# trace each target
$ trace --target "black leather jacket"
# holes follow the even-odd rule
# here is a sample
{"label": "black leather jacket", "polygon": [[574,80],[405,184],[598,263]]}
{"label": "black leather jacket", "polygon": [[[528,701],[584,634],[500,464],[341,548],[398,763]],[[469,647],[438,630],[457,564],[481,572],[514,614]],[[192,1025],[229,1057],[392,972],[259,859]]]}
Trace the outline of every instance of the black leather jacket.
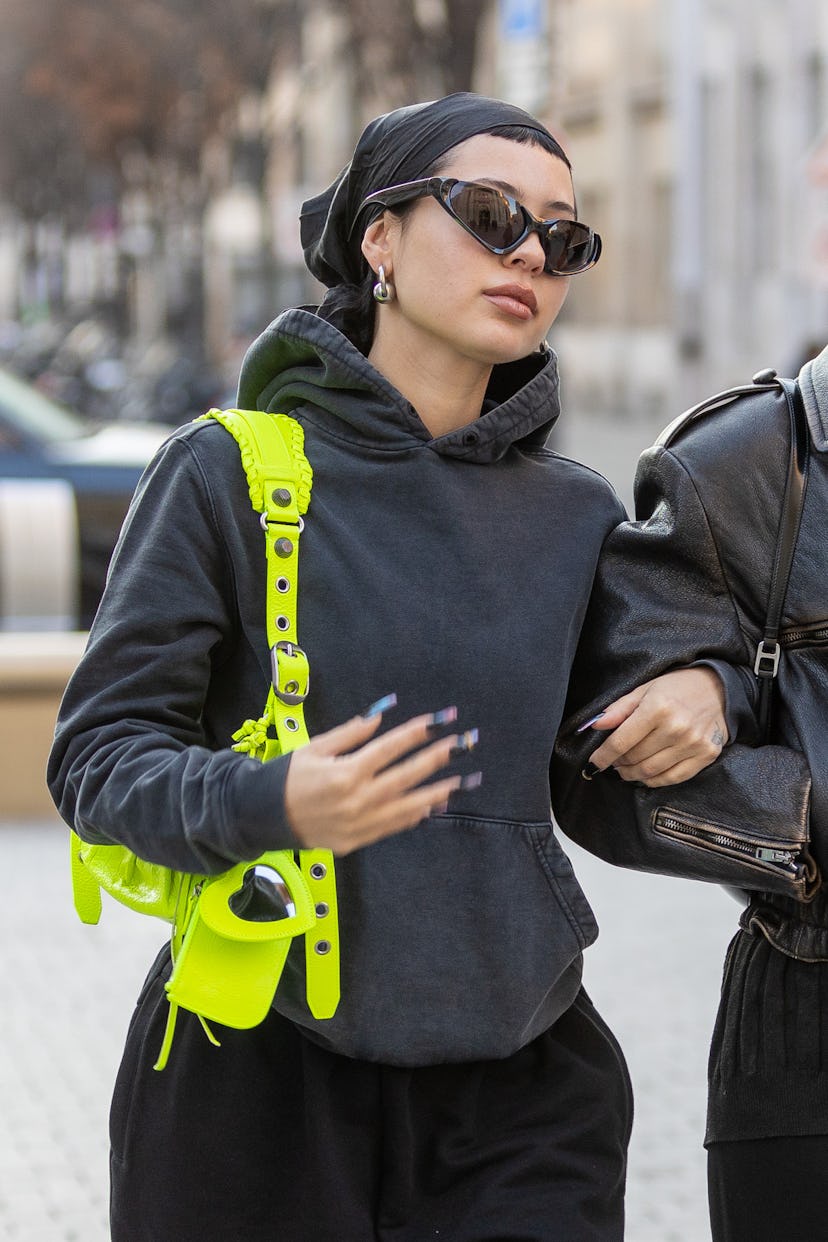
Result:
{"label": "black leather jacket", "polygon": [[[597,743],[592,730],[576,741],[575,728],[621,694],[669,668],[704,660],[716,666],[726,684],[731,740],[757,741],[757,684],[752,669],[767,605],[790,443],[790,426],[785,399],[779,389],[757,388],[755,392],[687,425],[667,448],[657,445],[642,454],[636,478],[636,521],[621,524],[605,543],[579,654],[578,699],[571,698],[554,769],[557,820],[589,849],[589,842],[573,824],[595,812],[600,793],[578,777],[575,769]],[[806,497],[783,616],[782,651],[775,704],[774,739],[805,754],[812,775],[811,830],[813,851],[824,876],[828,874],[828,638],[828,348],[803,368],[799,376],[811,440]],[[828,959],[828,890],[824,887],[809,906],[783,898],[756,897],[742,918],[785,952],[807,960]]]}

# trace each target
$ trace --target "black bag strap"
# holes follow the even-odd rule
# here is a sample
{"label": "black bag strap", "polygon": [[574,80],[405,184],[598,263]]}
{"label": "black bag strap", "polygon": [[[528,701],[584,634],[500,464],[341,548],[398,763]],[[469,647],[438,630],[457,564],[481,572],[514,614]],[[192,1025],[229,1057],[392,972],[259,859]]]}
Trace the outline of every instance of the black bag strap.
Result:
{"label": "black bag strap", "polygon": [[758,374],[753,381],[759,385],[776,383],[786,397],[791,429],[788,468],[773,567],[763,636],[758,645],[754,666],[759,688],[758,715],[761,739],[766,742],[770,741],[774,681],[777,677],[781,652],[779,639],[783,611],[804,502],[809,462],[809,435],[798,381],[777,376],[776,371],[768,370]]}
{"label": "black bag strap", "polygon": [[799,385],[796,380],[780,377],[773,368],[757,372],[750,385],[738,386],[714,395],[683,413],[665,428],[655,443],[667,449],[687,425],[745,396],[755,395],[759,391],[781,390],[786,400],[791,428],[788,466],[763,633],[757,649],[753,670],[758,680],[758,716],[761,741],[768,742],[770,738],[774,681],[777,675],[781,653],[779,635],[793,556],[799,529],[807,479],[810,439]]}

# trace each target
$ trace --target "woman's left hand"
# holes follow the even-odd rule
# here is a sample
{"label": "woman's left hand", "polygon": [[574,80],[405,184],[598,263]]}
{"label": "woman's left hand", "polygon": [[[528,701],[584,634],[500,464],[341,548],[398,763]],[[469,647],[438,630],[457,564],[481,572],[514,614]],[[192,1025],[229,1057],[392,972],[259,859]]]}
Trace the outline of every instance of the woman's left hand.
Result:
{"label": "woman's left hand", "polygon": [[728,739],[724,713],[725,698],[722,683],[714,671],[706,666],[672,671],[643,684],[609,705],[590,727],[597,732],[612,732],[591,755],[583,775],[589,779],[612,766],[625,781],[639,782],[653,788],[680,783],[689,779],[717,759]]}

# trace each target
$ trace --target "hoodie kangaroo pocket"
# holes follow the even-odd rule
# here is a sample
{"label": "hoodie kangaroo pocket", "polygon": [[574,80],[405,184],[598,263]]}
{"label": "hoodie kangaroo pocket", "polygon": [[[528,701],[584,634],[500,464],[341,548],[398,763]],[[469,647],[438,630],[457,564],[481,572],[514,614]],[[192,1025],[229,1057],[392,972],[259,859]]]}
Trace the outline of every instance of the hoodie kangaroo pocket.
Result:
{"label": "hoodie kangaroo pocket", "polygon": [[[440,817],[337,862],[343,963],[342,1000],[334,1018],[311,1028],[316,1036],[338,1051],[361,1058],[397,1064],[426,1064],[440,1061],[484,1059],[507,1056],[552,1024],[574,998],[580,984],[581,950],[597,936],[595,919],[549,823],[518,823],[451,815]],[[290,1011],[290,987],[277,993],[276,1007],[307,1026],[309,1017]],[[298,1006],[298,988],[291,1001]]]}

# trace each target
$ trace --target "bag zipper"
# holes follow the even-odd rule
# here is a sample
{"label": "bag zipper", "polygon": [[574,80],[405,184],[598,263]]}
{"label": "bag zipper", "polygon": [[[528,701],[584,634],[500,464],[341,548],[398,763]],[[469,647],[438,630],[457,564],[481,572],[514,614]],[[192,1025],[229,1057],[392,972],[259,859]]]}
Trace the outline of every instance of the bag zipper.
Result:
{"label": "bag zipper", "polygon": [[791,848],[782,848],[757,840],[742,838],[721,826],[708,824],[665,810],[660,810],[655,813],[653,821],[654,830],[664,836],[695,839],[702,845],[714,845],[723,852],[756,863],[759,867],[794,874],[799,872],[801,864],[801,852],[796,843],[791,842]]}

